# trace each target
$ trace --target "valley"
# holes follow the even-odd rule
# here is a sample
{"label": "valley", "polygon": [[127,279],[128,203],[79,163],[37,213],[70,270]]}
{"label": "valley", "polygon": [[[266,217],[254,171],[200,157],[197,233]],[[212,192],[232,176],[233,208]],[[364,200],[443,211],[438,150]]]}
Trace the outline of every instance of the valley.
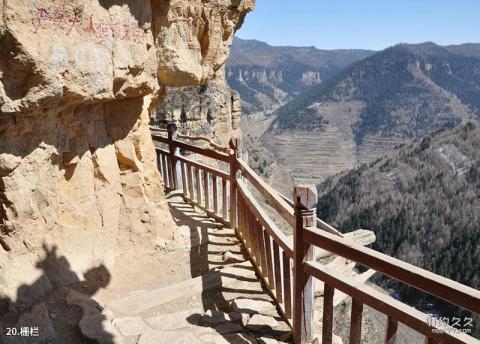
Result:
{"label": "valley", "polygon": [[[363,164],[371,162],[389,152],[397,146],[444,128],[451,128],[462,123],[478,119],[480,108],[476,101],[480,96],[480,60],[476,54],[476,45],[466,45],[443,47],[430,43],[414,45],[399,44],[355,62],[318,84],[303,89],[287,103],[252,115],[243,112],[244,130],[258,139],[274,158],[277,167],[271,181],[272,185],[288,193],[296,183],[320,183],[328,177]],[[243,96],[245,91],[229,79],[230,85]],[[271,47],[264,55],[278,53]],[[258,130],[256,121],[259,117],[263,123]],[[234,61],[238,58],[234,49],[232,55]],[[266,130],[264,123],[270,123]],[[255,127],[251,133],[249,127]]]}
{"label": "valley", "polygon": [[[364,105],[360,102],[353,101],[340,104],[329,102],[322,104],[316,104],[312,106],[314,110],[325,114],[324,119],[326,123],[322,131],[306,131],[288,130],[278,133],[275,129],[275,120],[270,128],[262,137],[263,144],[271,151],[278,160],[278,168],[287,171],[290,178],[289,187],[293,188],[293,184],[306,183],[312,183],[317,184],[326,178],[364,163],[375,160],[378,156],[387,152],[400,142],[398,139],[372,135],[366,138],[362,146],[357,146],[351,129],[358,119],[360,111]],[[277,186],[285,184],[286,180],[280,180]]]}
{"label": "valley", "polygon": [[[273,187],[288,197],[295,184],[318,184],[319,195],[318,216],[346,233],[359,228],[373,229],[377,237],[374,249],[406,261],[475,288],[479,287],[480,275],[478,260],[478,218],[479,166],[478,148],[480,105],[480,70],[479,45],[474,44],[443,47],[430,43],[415,45],[400,44],[355,62],[317,84],[304,89],[283,105],[279,104],[276,109],[253,115],[243,114],[242,131],[248,142],[255,142],[257,164],[264,158],[274,167],[267,180]],[[432,304],[439,313],[471,315],[404,286],[377,277],[374,282],[395,293],[401,300],[421,308]],[[478,325],[474,333],[480,334]]]}

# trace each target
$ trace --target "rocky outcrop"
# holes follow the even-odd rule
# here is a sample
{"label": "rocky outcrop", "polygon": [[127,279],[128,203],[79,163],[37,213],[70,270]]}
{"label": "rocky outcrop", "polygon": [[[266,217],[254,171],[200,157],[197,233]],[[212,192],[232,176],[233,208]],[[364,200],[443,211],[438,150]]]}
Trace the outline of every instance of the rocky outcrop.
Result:
{"label": "rocky outcrop", "polygon": [[223,66],[226,61],[233,38],[233,34],[241,25],[247,12],[253,10],[255,0],[196,0],[187,2],[179,0],[171,1],[152,1],[154,32],[156,39],[159,62],[158,75],[160,82],[165,85],[174,86],[199,85],[212,78],[215,73]]}
{"label": "rocky outcrop", "polygon": [[167,87],[165,97],[159,107],[152,112],[151,121],[154,126],[165,128],[167,123],[172,121],[176,122],[181,133],[196,136],[200,135],[209,137],[221,144],[226,145],[231,136],[239,136],[241,110],[240,107],[240,97],[238,92],[231,90],[226,84],[223,69],[221,69],[213,80],[201,86],[179,87]]}
{"label": "rocky outcrop", "polygon": [[18,290],[32,298],[43,295],[48,289],[72,282],[68,275],[53,281],[34,265],[44,258],[43,243],[46,247],[54,245],[67,260],[68,270],[78,274],[99,263],[112,266],[118,254],[148,254],[162,247],[172,236],[173,222],[165,204],[163,189],[156,166],[156,157],[148,126],[150,111],[160,102],[159,91],[168,86],[188,86],[199,85],[214,77],[226,60],[234,32],[241,24],[246,13],[253,9],[253,0],[176,1],[122,0],[43,0],[37,1],[5,0],[0,3],[0,291],[14,301],[22,296]]}

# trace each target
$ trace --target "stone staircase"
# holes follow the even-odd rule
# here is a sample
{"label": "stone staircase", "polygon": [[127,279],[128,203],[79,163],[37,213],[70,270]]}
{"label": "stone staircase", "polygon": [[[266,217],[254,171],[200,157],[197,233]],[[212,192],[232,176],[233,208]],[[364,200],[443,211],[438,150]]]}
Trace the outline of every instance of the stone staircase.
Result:
{"label": "stone staircase", "polygon": [[175,195],[171,195],[168,199],[172,214],[180,226],[174,245],[165,256],[165,264],[169,263],[169,254],[178,250],[190,250],[190,272],[192,277],[157,289],[135,291],[114,300],[106,305],[108,316],[115,329],[114,342],[131,344],[194,343],[276,343],[291,342],[291,328],[279,315],[273,301],[259,281],[251,264],[245,257],[234,231],[208,218]]}
{"label": "stone staircase", "polygon": [[280,316],[273,301],[260,282],[250,261],[246,260],[242,247],[234,231],[213,220],[201,211],[185,203],[178,194],[173,193],[167,196],[171,213],[177,225],[174,240],[158,252],[143,252],[135,262],[126,257],[119,256],[115,267],[109,271],[104,268],[94,269],[88,277],[76,284],[54,290],[35,302],[31,307],[16,303],[15,308],[26,310],[18,315],[12,313],[0,319],[0,330],[7,327],[39,326],[39,337],[4,336],[1,330],[0,344],[81,344],[88,343],[111,344],[165,344],[268,343],[291,343],[291,328]]}

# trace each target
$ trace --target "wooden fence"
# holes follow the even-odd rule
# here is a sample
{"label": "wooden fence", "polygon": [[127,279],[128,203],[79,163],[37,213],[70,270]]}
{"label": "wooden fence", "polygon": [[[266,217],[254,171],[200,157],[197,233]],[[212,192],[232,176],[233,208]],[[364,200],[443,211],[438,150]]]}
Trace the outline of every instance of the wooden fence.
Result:
{"label": "wooden fence", "polygon": [[[212,146],[212,150],[177,140],[175,124],[167,127],[168,137],[156,134],[151,135],[157,146],[158,166],[167,188],[182,191],[185,201],[205,211],[209,216],[234,229],[241,240],[251,261],[267,290],[276,302],[280,314],[291,324],[295,343],[310,343],[314,338],[314,281],[318,280],[324,283],[323,293],[322,344],[332,344],[334,316],[334,296],[337,291],[353,297],[350,327],[350,343],[361,343],[363,306],[367,305],[386,315],[388,319],[385,331],[385,343],[395,343],[400,322],[424,335],[426,343],[480,343],[476,339],[445,324],[429,321],[429,316],[371,287],[342,274],[317,261],[318,255],[316,250],[321,250],[353,261],[474,313],[480,314],[480,291],[476,290],[357,244],[343,237],[341,233],[316,217],[317,192],[314,186],[296,186],[293,191],[293,201],[281,195],[266,183],[240,158],[238,140],[230,140],[230,149]],[[267,214],[252,194],[253,189],[261,195],[269,205],[292,229],[294,236],[293,243]],[[178,150],[201,155],[205,160],[212,160],[228,167],[226,172],[215,166],[210,166],[180,155]],[[197,138],[182,136],[193,142]]]}

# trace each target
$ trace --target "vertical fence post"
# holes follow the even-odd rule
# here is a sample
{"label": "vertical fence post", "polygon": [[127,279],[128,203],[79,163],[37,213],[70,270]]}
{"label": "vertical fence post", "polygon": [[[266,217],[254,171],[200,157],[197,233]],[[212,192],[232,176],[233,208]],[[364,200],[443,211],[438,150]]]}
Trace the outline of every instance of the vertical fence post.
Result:
{"label": "vertical fence post", "polygon": [[168,140],[169,150],[170,156],[169,154],[171,165],[171,172],[173,187],[174,190],[178,190],[177,164],[176,153],[177,148],[175,145],[174,140],[176,139],[177,135],[177,125],[174,123],[169,123],[167,126]]}
{"label": "vertical fence post", "polygon": [[229,146],[235,152],[231,155],[230,168],[230,206],[229,204],[230,212],[230,225],[232,229],[237,230],[237,219],[236,221],[237,214],[236,191],[237,193],[236,177],[238,169],[237,159],[240,158],[240,140],[237,138],[231,138],[229,142]]}
{"label": "vertical fence post", "polygon": [[316,187],[311,185],[298,185],[293,189],[294,211],[296,222],[294,234],[294,304],[293,325],[294,343],[299,344],[310,343],[313,339],[314,323],[314,281],[312,277],[305,274],[303,262],[306,260],[314,260],[314,247],[305,243],[304,238],[304,228],[310,226],[315,226],[316,222],[316,208],[318,197]]}

